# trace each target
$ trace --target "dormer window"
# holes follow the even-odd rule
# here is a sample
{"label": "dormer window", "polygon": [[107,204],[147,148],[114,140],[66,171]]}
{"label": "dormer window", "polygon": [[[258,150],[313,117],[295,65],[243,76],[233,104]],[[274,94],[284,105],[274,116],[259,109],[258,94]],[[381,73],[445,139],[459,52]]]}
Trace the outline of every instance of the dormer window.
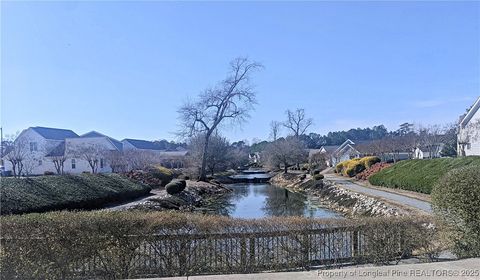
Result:
{"label": "dormer window", "polygon": [[38,150],[37,143],[38,142],[30,142],[30,150],[31,152],[36,151]]}

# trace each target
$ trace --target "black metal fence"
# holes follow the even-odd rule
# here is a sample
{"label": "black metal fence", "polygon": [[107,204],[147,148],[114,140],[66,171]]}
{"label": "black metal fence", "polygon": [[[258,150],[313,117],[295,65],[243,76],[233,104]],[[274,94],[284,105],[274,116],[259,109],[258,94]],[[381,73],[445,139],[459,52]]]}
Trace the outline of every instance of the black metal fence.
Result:
{"label": "black metal fence", "polygon": [[[126,274],[137,277],[190,275],[224,273],[246,273],[275,270],[307,269],[313,266],[324,265],[337,265],[361,262],[368,258],[368,238],[362,234],[362,228],[340,227],[331,229],[318,229],[303,231],[220,234],[163,235],[145,236],[130,236],[131,239],[139,239],[138,246],[122,256],[124,259],[110,259],[99,254],[87,259],[81,260],[71,273],[79,277],[100,277],[110,274],[109,269],[125,269]],[[402,239],[398,235],[389,237],[388,241],[390,245],[397,248],[398,256],[402,253]]]}

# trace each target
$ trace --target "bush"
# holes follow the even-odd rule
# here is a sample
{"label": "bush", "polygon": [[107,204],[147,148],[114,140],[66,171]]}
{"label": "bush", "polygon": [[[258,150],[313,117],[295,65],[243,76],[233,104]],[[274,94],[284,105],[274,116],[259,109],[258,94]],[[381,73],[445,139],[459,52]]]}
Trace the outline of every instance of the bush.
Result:
{"label": "bush", "polygon": [[186,187],[186,181],[184,180],[174,180],[166,185],[165,187],[168,194],[173,195],[182,192]]}
{"label": "bush", "polygon": [[480,170],[478,166],[470,166],[452,170],[439,180],[432,190],[432,202],[435,212],[445,223],[450,228],[450,232],[449,236],[454,244],[454,252],[460,257],[480,257]]}
{"label": "bush", "polygon": [[55,175],[55,173],[51,171],[46,171],[45,170],[44,175],[48,176],[53,175]]}
{"label": "bush", "polygon": [[379,157],[373,156],[367,156],[369,157],[365,157],[361,158],[361,161],[365,168],[366,169],[368,169],[375,164],[381,162],[381,159]]}
{"label": "bush", "polygon": [[324,179],[324,175],[322,174],[317,174],[313,176],[314,180],[318,180],[316,181]]}
{"label": "bush", "polygon": [[345,161],[343,162],[338,163],[335,167],[335,172],[339,174],[342,174],[344,166]]}
{"label": "bush", "polygon": [[[99,211],[85,212],[58,212],[0,217],[2,228],[2,253],[0,259],[3,279],[123,279],[220,273],[244,273],[257,271],[308,268],[312,263],[308,252],[320,252],[335,264],[341,264],[346,252],[356,248],[359,252],[358,256],[347,261],[351,263],[386,263],[411,253],[434,241],[426,238],[434,228],[426,226],[431,222],[427,219],[396,218],[392,217],[349,220],[345,219],[313,219],[301,217],[277,217],[251,220],[235,219],[220,216],[198,215],[173,212]],[[248,252],[250,238],[269,244],[269,250],[255,250],[254,259],[247,254],[231,254],[231,252]],[[189,238],[189,234],[205,237],[201,239]],[[355,247],[350,236],[359,238]],[[311,234],[315,230],[323,231],[323,234]],[[214,242],[220,238],[223,242]]]}
{"label": "bush", "polygon": [[426,159],[418,159],[401,161],[369,177],[369,182],[372,184],[392,188],[396,188],[430,194],[433,186],[439,179],[452,169],[468,166],[476,166],[478,171],[480,168],[480,156],[468,156],[470,157],[450,158]]}
{"label": "bush", "polygon": [[80,175],[46,176],[42,176],[27,178],[3,178],[0,187],[1,197],[0,195],[1,214],[16,214],[32,212],[39,212],[66,209],[92,209],[101,207],[106,204],[130,199],[145,195],[150,192],[151,188],[146,185],[136,183],[118,174],[82,174]]}
{"label": "bush", "polygon": [[384,169],[391,166],[391,164],[390,163],[380,162],[378,163],[376,163],[369,168],[356,175],[355,178],[361,180],[366,180],[371,176]]}
{"label": "bush", "polygon": [[316,169],[312,171],[312,175],[315,175],[320,174],[321,170],[317,169]]}
{"label": "bush", "polygon": [[172,171],[171,170],[160,165],[155,165],[148,168],[147,169],[148,174],[157,179],[161,180],[161,184],[162,186],[166,186],[169,182],[171,182],[174,177],[174,175]]}

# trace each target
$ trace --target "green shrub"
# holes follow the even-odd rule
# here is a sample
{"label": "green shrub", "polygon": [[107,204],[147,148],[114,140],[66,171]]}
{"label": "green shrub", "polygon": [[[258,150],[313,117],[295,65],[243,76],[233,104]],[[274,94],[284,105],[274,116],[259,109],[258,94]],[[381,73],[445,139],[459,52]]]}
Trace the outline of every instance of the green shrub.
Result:
{"label": "green shrub", "polygon": [[430,194],[433,186],[439,179],[452,169],[468,166],[475,166],[480,169],[480,156],[468,156],[470,157],[448,158],[407,160],[398,162],[390,167],[384,169],[369,177],[369,182],[374,185],[382,186],[392,188],[396,188]]}
{"label": "green shrub", "polygon": [[186,187],[186,181],[184,180],[174,180],[166,185],[165,187],[168,194],[173,195],[182,192]]}
{"label": "green shrub", "polygon": [[81,174],[79,175],[42,176],[27,178],[3,178],[0,187],[1,197],[0,195],[1,214],[16,214],[32,212],[39,212],[66,209],[89,209],[98,208],[108,203],[116,202],[130,199],[145,195],[150,192],[151,188],[146,185],[136,183],[118,174]]}
{"label": "green shrub", "polygon": [[324,175],[322,174],[317,174],[313,176],[314,180],[320,180],[324,179]]}
{"label": "green shrub", "polygon": [[346,162],[342,162],[338,163],[335,167],[335,172],[339,174],[342,174],[344,166],[344,163]]}
{"label": "green shrub", "polygon": [[160,165],[155,165],[148,168],[147,171],[151,176],[155,178],[160,179],[162,183],[161,184],[162,186],[166,186],[169,182],[171,182],[174,177],[174,175],[172,171],[171,170]]}
{"label": "green shrub", "polygon": [[374,156],[367,156],[369,157],[365,157],[361,158],[361,162],[362,162],[366,170],[367,169],[368,169],[376,163],[382,162],[380,161],[382,160],[378,157]]}
{"label": "green shrub", "polygon": [[354,177],[357,174],[365,170],[365,167],[361,159],[353,159],[351,160],[346,162],[343,170],[343,174],[350,177]]}
{"label": "green shrub", "polygon": [[45,171],[44,174],[45,176],[54,175],[55,175],[55,173],[51,171]]}
{"label": "green shrub", "polygon": [[454,252],[460,257],[480,257],[480,168],[477,166],[469,166],[450,171],[436,183],[432,191],[432,201],[435,212],[450,228],[450,237],[454,245]]}

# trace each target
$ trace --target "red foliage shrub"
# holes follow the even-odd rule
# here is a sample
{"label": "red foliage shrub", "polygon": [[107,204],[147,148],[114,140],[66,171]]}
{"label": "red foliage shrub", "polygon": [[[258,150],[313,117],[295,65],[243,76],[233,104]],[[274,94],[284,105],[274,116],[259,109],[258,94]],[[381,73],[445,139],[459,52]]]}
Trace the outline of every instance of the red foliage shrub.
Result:
{"label": "red foliage shrub", "polygon": [[366,180],[372,175],[392,165],[393,164],[382,162],[372,165],[370,168],[363,171],[355,176],[356,179],[361,180]]}

